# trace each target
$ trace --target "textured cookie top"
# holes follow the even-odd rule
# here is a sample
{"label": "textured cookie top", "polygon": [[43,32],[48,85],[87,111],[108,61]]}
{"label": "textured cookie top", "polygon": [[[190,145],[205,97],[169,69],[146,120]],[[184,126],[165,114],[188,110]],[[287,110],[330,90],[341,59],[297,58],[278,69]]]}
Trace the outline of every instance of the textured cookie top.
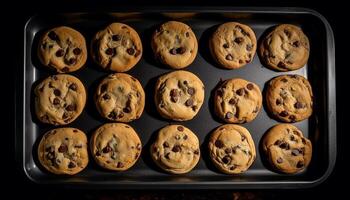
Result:
{"label": "textured cookie top", "polygon": [[268,34],[261,44],[260,51],[260,55],[264,62],[271,68],[280,71],[289,71],[298,69],[304,66],[307,62],[309,56],[309,52],[310,48],[309,45],[309,41],[307,37],[299,27],[293,25],[287,24],[283,24],[276,27],[273,31]]}
{"label": "textured cookie top", "polygon": [[95,61],[101,66],[110,70],[118,72],[124,72],[129,70],[136,65],[136,64],[140,59],[142,55],[142,44],[140,38],[138,34],[134,29],[129,26],[125,24],[119,23],[112,23],[107,27],[103,30],[97,33],[94,38],[92,44],[92,55]]}
{"label": "textured cookie top", "polygon": [[75,71],[81,68],[85,63],[87,59],[87,54],[86,43],[84,37],[77,31],[69,27],[61,26],[52,29],[45,33],[41,38],[39,42],[38,51],[38,55],[39,59],[43,65],[48,66],[55,68],[57,72],[61,73],[65,73]]}
{"label": "textured cookie top", "polygon": [[238,125],[227,124],[219,127],[213,132],[210,138],[209,143],[209,150],[210,156],[212,160],[218,169],[225,173],[230,174],[236,174],[241,173],[247,170],[251,165],[254,161],[256,157],[255,146],[251,136],[247,129],[243,127]]}
{"label": "textured cookie top", "polygon": [[198,45],[197,40],[195,35],[189,26],[183,23],[175,21],[170,21],[161,25],[154,33],[152,39],[152,48],[155,55],[162,63],[167,65],[173,68],[178,69],[184,68],[191,64],[194,60],[196,56],[198,49]]}
{"label": "textured cookie top", "polygon": [[181,174],[186,173],[192,170],[199,161],[200,155],[199,141],[196,135],[192,131],[185,127],[181,125],[170,125],[161,129],[158,134],[156,141],[152,144],[151,149],[151,155],[153,160],[163,169],[168,172],[176,174]]}
{"label": "textured cookie top", "polygon": [[83,132],[78,129],[74,128],[58,128],[47,132],[42,138],[39,144],[38,149],[38,158],[42,166],[46,168],[49,171],[56,174],[67,174],[72,175],[78,173],[86,167],[88,163],[87,140],[86,136]]}
{"label": "textured cookie top", "polygon": [[297,75],[284,75],[276,77],[269,82],[266,94],[267,106],[271,113],[277,118],[282,121],[287,122],[295,122],[303,120],[308,118],[312,113],[313,99],[313,95],[310,83],[304,77]]}
{"label": "textured cookie top", "polygon": [[292,125],[288,124],[280,124],[271,128],[267,133],[264,138],[263,143],[263,148],[270,162],[274,168],[282,172],[287,173],[295,173],[307,167],[310,162],[312,155],[312,144],[308,139],[304,137],[301,131],[296,127]]}
{"label": "textured cookie top", "polygon": [[255,34],[249,26],[235,22],[228,22],[220,25],[214,33],[209,43],[211,52],[214,58],[222,67],[230,69],[234,69],[239,68],[251,62],[252,61],[256,51],[256,39]]}
{"label": "textured cookie top", "polygon": [[80,80],[71,75],[61,74],[51,76],[42,81],[34,90],[35,96],[35,108],[36,114],[38,118],[41,122],[56,125],[62,125],[70,123],[76,119],[81,113],[85,105],[86,101],[86,92],[84,87]]}
{"label": "textured cookie top", "polygon": [[198,112],[202,105],[204,100],[204,86],[201,80],[197,76],[190,72],[184,71],[175,71],[164,75],[159,78],[156,84],[155,90],[155,103],[158,111],[162,116],[166,118],[171,119],[178,121],[183,121],[192,119]]}
{"label": "textured cookie top", "polygon": [[261,108],[262,104],[262,96],[259,87],[255,84],[242,79],[236,78],[238,79],[231,79],[224,81],[220,87],[216,90],[214,102],[215,106],[215,111],[217,115],[227,123],[243,123],[252,121],[257,115]]}
{"label": "textured cookie top", "polygon": [[143,89],[139,81],[135,78],[127,74],[121,73],[115,73],[117,74],[112,74],[105,78],[99,85],[95,94],[95,102],[98,110],[102,116],[108,119],[115,121],[124,122],[128,122],[139,118],[143,111],[145,103],[145,94]]}
{"label": "textured cookie top", "polygon": [[126,124],[120,123],[108,123],[98,128],[93,135],[91,139],[90,144],[91,152],[95,160],[101,167],[112,170],[119,171],[123,171],[128,169],[134,165],[140,156],[142,147],[140,139],[137,134],[133,128]]}

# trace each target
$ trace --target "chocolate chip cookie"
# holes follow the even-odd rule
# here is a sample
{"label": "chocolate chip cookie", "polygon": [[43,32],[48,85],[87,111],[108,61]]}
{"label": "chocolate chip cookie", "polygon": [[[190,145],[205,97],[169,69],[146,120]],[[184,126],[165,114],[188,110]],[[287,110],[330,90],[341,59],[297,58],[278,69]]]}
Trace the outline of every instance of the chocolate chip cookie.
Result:
{"label": "chocolate chip cookie", "polygon": [[73,175],[78,173],[86,167],[88,163],[87,138],[85,134],[81,130],[74,128],[58,128],[49,131],[43,136],[39,144],[38,149],[38,157],[40,164],[50,172],[56,174],[64,174]]}
{"label": "chocolate chip cookie", "polygon": [[244,172],[251,166],[255,159],[256,155],[255,146],[252,138],[248,130],[242,126],[230,124],[226,124],[219,127],[213,132],[210,138],[208,148],[209,146],[209,151],[210,157],[212,161],[218,169],[224,173],[229,174],[238,174]]}
{"label": "chocolate chip cookie", "polygon": [[225,68],[230,69],[236,69],[241,67],[249,63],[253,60],[256,50],[257,43],[255,34],[253,30],[249,26],[235,22],[228,22],[219,26],[212,36],[209,42],[210,51],[214,59],[220,65]]}
{"label": "chocolate chip cookie", "polygon": [[85,88],[81,81],[75,77],[71,75],[63,74],[51,76],[42,81],[34,90],[35,98],[35,108],[36,114],[38,118],[41,122],[56,125],[64,125],[70,123],[76,119],[81,113],[85,105],[86,101],[86,93]]}
{"label": "chocolate chip cookie", "polygon": [[85,39],[83,35],[77,31],[69,27],[61,26],[52,29],[46,32],[40,39],[38,49],[38,55],[39,59],[43,65],[54,68],[58,73],[66,73],[75,71],[81,68],[85,63],[87,59],[87,51]]}
{"label": "chocolate chip cookie", "polygon": [[141,40],[137,32],[131,27],[125,24],[119,23],[112,23],[103,30],[99,31],[95,36],[92,42],[91,48],[92,56],[96,63],[98,63],[102,68],[117,72],[124,72],[129,70],[135,66],[139,61],[142,55],[143,50]]}
{"label": "chocolate chip cookie", "polygon": [[310,162],[312,155],[312,146],[311,141],[304,137],[301,131],[296,127],[290,124],[278,124],[271,128],[266,134],[263,139],[263,149],[269,161],[273,168],[281,172],[286,173],[295,173],[300,171],[307,167]]}
{"label": "chocolate chip cookie", "polygon": [[200,152],[199,141],[196,135],[192,131],[185,127],[181,125],[168,125],[160,130],[157,137],[156,141],[151,145],[151,156],[155,163],[161,168],[167,172],[175,174],[182,174],[186,173],[190,171],[195,167],[199,160],[200,156]]}
{"label": "chocolate chip cookie", "polygon": [[123,73],[116,73],[108,76],[100,83],[95,94],[95,103],[98,110],[101,115],[106,118],[113,121],[124,122],[129,122],[133,120],[138,119],[141,115],[144,109],[145,101],[145,94],[143,89],[139,81],[135,78],[127,74]]}
{"label": "chocolate chip cookie", "polygon": [[262,41],[259,50],[260,57],[265,64],[269,67],[274,70],[281,71],[289,71],[298,69],[302,67],[307,63],[310,49],[309,45],[309,41],[307,37],[299,27],[289,24],[282,24],[275,27]]}
{"label": "chocolate chip cookie", "polygon": [[311,86],[307,79],[301,76],[297,75],[283,75],[274,78],[269,82],[266,94],[266,103],[267,107],[271,114],[281,121],[288,122],[294,122],[301,121],[310,117],[312,113],[313,109],[313,95]]}
{"label": "chocolate chip cookie", "polygon": [[91,139],[90,143],[90,147],[92,155],[96,162],[102,167],[111,170],[120,171],[124,171],[128,169],[134,165],[138,159],[141,153],[142,147],[140,139],[134,129],[130,126],[126,124],[120,123],[109,123],[103,125],[96,130]]}
{"label": "chocolate chip cookie", "polygon": [[202,105],[204,100],[204,86],[201,80],[197,76],[190,72],[181,70],[179,71],[175,71],[164,75],[159,78],[156,84],[155,91],[155,104],[157,109],[161,116],[165,118],[170,119],[177,121],[184,121],[192,119],[198,112]]}
{"label": "chocolate chip cookie", "polygon": [[243,79],[235,78],[237,79],[230,79],[223,82],[220,87],[217,88],[215,92],[214,102],[214,106],[215,112],[221,119],[228,123],[244,123],[252,121],[256,117],[260,110],[262,106],[262,95],[260,90],[258,86],[254,83],[247,81]]}
{"label": "chocolate chip cookie", "polygon": [[186,67],[191,64],[194,60],[197,54],[198,49],[198,45],[196,37],[194,33],[189,26],[183,23],[175,21],[170,21],[161,25],[154,33],[152,37],[152,41],[151,45],[154,53],[157,59],[162,63],[171,67],[175,69],[181,69]]}

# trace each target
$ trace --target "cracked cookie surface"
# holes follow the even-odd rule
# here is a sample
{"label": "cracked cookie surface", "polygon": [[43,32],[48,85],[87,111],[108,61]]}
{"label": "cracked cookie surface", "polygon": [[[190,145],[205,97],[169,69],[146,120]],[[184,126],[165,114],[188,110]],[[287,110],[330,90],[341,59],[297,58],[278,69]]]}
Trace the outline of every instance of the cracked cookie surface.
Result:
{"label": "cracked cookie surface", "polygon": [[254,57],[256,50],[257,43],[255,34],[253,30],[249,26],[235,22],[229,22],[223,24],[219,26],[212,36],[209,42],[210,51],[214,59],[220,65],[225,68],[232,69],[236,69],[244,66],[252,61]]}
{"label": "cracked cookie surface", "polygon": [[86,135],[81,130],[74,128],[59,128],[48,131],[42,138],[39,144],[38,149],[38,158],[42,166],[52,173],[57,174],[64,174],[73,175],[80,172],[87,166],[88,162],[87,139]]}
{"label": "cracked cookie surface", "polygon": [[177,121],[184,121],[192,119],[196,115],[200,109],[203,103],[204,99],[204,86],[201,80],[197,76],[190,72],[181,70],[177,71],[171,72],[160,77],[159,78],[156,84],[155,91],[155,104],[160,115],[167,119],[171,119]]}
{"label": "cracked cookie surface", "polygon": [[169,125],[162,128],[159,132],[156,140],[151,146],[151,156],[155,163],[161,168],[166,171],[170,173],[177,174],[182,174],[186,173],[190,171],[195,167],[199,160],[200,156],[200,152],[199,141],[196,135],[189,129],[181,125]]}
{"label": "cracked cookie surface", "polygon": [[269,130],[264,137],[263,142],[263,149],[269,161],[273,168],[281,172],[288,173],[296,173],[302,170],[308,166],[310,162],[312,155],[312,145],[309,139],[304,137],[301,131],[296,127],[292,125],[288,124],[280,124],[276,125]]}
{"label": "cracked cookie surface", "polygon": [[223,82],[220,87],[219,86],[215,92],[214,103],[214,108],[217,115],[223,120],[228,123],[244,123],[249,122],[255,119],[260,110],[262,106],[262,96],[261,92],[259,88],[255,83],[249,82],[243,79],[235,78],[237,79],[230,79]]}
{"label": "cracked cookie surface", "polygon": [[218,169],[224,173],[229,174],[238,174],[246,171],[252,164],[256,158],[256,154],[254,142],[248,130],[242,126],[230,124],[226,124],[219,127],[213,132],[210,138],[208,146],[209,150],[210,157],[212,161]]}
{"label": "cracked cookie surface", "polygon": [[103,30],[99,31],[95,36],[92,42],[91,48],[92,56],[95,62],[99,64],[102,68],[117,72],[125,72],[129,70],[135,66],[139,61],[142,55],[143,50],[141,40],[137,32],[131,27],[125,24],[119,23],[112,23],[107,27]]}
{"label": "cracked cookie surface", "polygon": [[85,105],[86,101],[86,93],[85,88],[81,81],[72,75],[62,74],[51,76],[42,81],[34,90],[35,98],[35,111],[38,118],[41,122],[56,125],[62,125],[70,123],[76,119],[81,113]]}
{"label": "cracked cookie surface", "polygon": [[102,167],[110,170],[119,171],[124,171],[128,169],[134,165],[140,156],[142,149],[142,145],[139,137],[135,131],[132,127],[126,124],[120,123],[109,123],[103,125],[97,129],[91,138],[90,143],[90,149],[93,157],[98,164]]}
{"label": "cracked cookie surface", "polygon": [[175,69],[181,69],[186,67],[191,64],[194,60],[197,54],[198,49],[198,45],[196,37],[194,33],[191,28],[187,25],[183,23],[175,21],[170,21],[163,24],[153,33],[151,45],[156,58],[162,63],[171,67]]}
{"label": "cracked cookie surface", "polygon": [[83,35],[77,31],[69,27],[61,26],[52,29],[46,32],[40,39],[38,49],[38,57],[42,64],[48,67],[52,67],[59,73],[66,73],[75,71],[81,68],[85,63],[87,59],[87,51],[85,39]]}
{"label": "cracked cookie surface", "polygon": [[98,110],[101,115],[106,118],[113,121],[125,122],[129,122],[133,120],[137,119],[141,116],[144,109],[145,103],[145,94],[143,89],[139,81],[135,78],[127,74],[123,73],[116,73],[108,76],[100,83],[96,91],[95,96],[95,103]]}
{"label": "cracked cookie surface", "polygon": [[289,24],[282,24],[275,27],[262,41],[260,46],[259,51],[260,56],[265,64],[272,69],[280,71],[289,71],[298,69],[302,67],[307,63],[309,55],[310,48],[309,41],[307,37],[299,27]]}
{"label": "cracked cookie surface", "polygon": [[273,78],[269,83],[266,93],[266,103],[267,107],[271,114],[281,121],[288,122],[294,122],[301,121],[310,117],[313,111],[313,95],[311,86],[307,79],[301,76],[297,75],[284,75]]}

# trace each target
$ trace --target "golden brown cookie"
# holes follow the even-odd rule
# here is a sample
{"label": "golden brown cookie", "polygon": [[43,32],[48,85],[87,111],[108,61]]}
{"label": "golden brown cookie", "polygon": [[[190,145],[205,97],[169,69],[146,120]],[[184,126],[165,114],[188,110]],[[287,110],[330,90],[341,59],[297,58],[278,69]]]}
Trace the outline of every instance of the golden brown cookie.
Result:
{"label": "golden brown cookie", "polygon": [[61,26],[52,29],[46,32],[40,39],[38,49],[38,57],[42,64],[48,67],[52,67],[59,73],[63,73],[72,72],[77,70],[81,68],[85,63],[87,59],[87,51],[85,39],[83,35],[77,31],[69,27]]}
{"label": "golden brown cookie", "polygon": [[312,113],[313,109],[313,95],[311,86],[307,79],[301,76],[297,75],[283,75],[274,78],[269,82],[268,87],[266,93],[266,103],[267,107],[271,114],[281,121],[286,122],[294,122],[301,121],[310,117]]}
{"label": "golden brown cookie", "polygon": [[261,92],[259,88],[255,83],[249,82],[243,79],[238,78],[234,79],[230,79],[223,82],[220,87],[218,87],[215,93],[214,102],[214,106],[216,114],[223,120],[228,123],[244,123],[249,122],[255,119],[260,110],[262,106],[262,96]]}
{"label": "golden brown cookie", "polygon": [[96,162],[102,167],[111,170],[120,171],[124,171],[128,169],[134,165],[138,159],[141,154],[142,146],[140,139],[134,129],[130,126],[126,124],[120,123],[109,123],[103,125],[97,129],[91,138],[90,143],[90,147],[92,155]]}
{"label": "golden brown cookie", "polygon": [[64,174],[73,175],[78,173],[86,167],[88,163],[87,138],[85,134],[81,130],[74,128],[58,128],[49,131],[43,136],[39,144],[38,149],[38,158],[42,166],[50,172],[56,174]]}
{"label": "golden brown cookie", "polygon": [[186,67],[191,64],[194,60],[197,54],[198,49],[198,45],[196,37],[194,33],[189,26],[183,23],[175,21],[170,21],[161,25],[154,33],[152,37],[152,41],[151,45],[154,53],[157,59],[162,63],[171,67],[175,69],[181,69]]}
{"label": "golden brown cookie", "polygon": [[209,146],[209,151],[210,157],[213,162],[218,169],[224,173],[229,174],[238,174],[246,171],[252,164],[256,158],[256,154],[254,142],[248,130],[242,126],[230,124],[226,124],[219,127],[213,132],[210,138],[208,148]]}
{"label": "golden brown cookie", "polygon": [[139,81],[135,78],[127,74],[123,73],[116,73],[108,76],[100,83],[95,94],[95,103],[98,110],[101,115],[106,118],[113,121],[124,122],[129,122],[136,119],[140,118],[141,115],[144,109],[145,101],[145,94],[143,89]]}
{"label": "golden brown cookie", "polygon": [[259,50],[260,57],[265,64],[272,69],[279,71],[289,71],[298,69],[302,67],[307,63],[309,55],[310,48],[309,41],[307,37],[300,28],[294,25],[288,24],[283,24],[276,26],[262,41]]}
{"label": "golden brown cookie", "polygon": [[76,119],[82,112],[85,106],[86,100],[86,93],[85,88],[81,81],[72,75],[62,74],[51,76],[42,81],[34,90],[35,98],[35,111],[38,118],[41,122],[56,125],[62,125],[70,123]]}
{"label": "golden brown cookie", "polygon": [[223,67],[229,69],[236,69],[244,66],[252,61],[254,57],[256,50],[257,43],[255,34],[253,30],[249,26],[235,22],[228,22],[219,26],[212,36],[209,42],[210,51],[214,59],[219,64]]}
{"label": "golden brown cookie", "polygon": [[308,166],[311,160],[312,154],[312,144],[308,139],[304,137],[301,131],[296,127],[290,124],[278,124],[271,128],[263,138],[263,149],[269,161],[273,168],[281,172],[288,173],[294,173],[298,172],[302,170]]}
{"label": "golden brown cookie", "polygon": [[91,48],[92,56],[96,63],[98,63],[102,68],[117,72],[125,72],[129,70],[135,66],[139,61],[142,55],[143,50],[141,40],[137,32],[131,27],[125,24],[119,23],[112,23],[103,30],[99,31],[95,36],[92,42]]}
{"label": "golden brown cookie", "polygon": [[160,130],[157,137],[156,141],[151,145],[151,156],[155,163],[161,168],[166,171],[170,173],[177,174],[182,174],[186,173],[190,171],[195,167],[199,160],[200,156],[200,152],[199,141],[196,135],[192,131],[185,127],[181,125],[168,125]]}
{"label": "golden brown cookie", "polygon": [[190,72],[181,70],[179,71],[175,71],[164,75],[159,78],[156,84],[155,91],[155,104],[157,109],[161,116],[165,118],[170,119],[177,121],[184,121],[192,119],[198,112],[202,105],[204,100],[204,86],[201,80],[197,76]]}

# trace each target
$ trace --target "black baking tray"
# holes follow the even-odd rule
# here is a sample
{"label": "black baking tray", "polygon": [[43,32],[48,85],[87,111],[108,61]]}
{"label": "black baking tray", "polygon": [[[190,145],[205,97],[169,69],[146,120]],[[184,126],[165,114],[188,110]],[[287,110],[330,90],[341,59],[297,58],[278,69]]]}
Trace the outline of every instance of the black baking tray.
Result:
{"label": "black baking tray", "polygon": [[[331,27],[323,16],[312,10],[300,8],[226,8],[184,8],[180,10],[157,8],[127,9],[119,8],[112,12],[49,14],[37,15],[30,18],[24,28],[24,62],[20,72],[22,77],[16,88],[16,157],[28,178],[36,183],[65,185],[92,188],[167,189],[227,189],[258,188],[302,188],[315,186],[327,179],[334,167],[336,158],[336,108],[334,38]],[[141,118],[130,123],[138,133],[144,146],[141,158],[131,169],[125,172],[106,171],[96,165],[91,157],[87,168],[75,176],[59,176],[50,174],[41,168],[36,157],[38,141],[44,133],[55,127],[39,123],[33,112],[33,89],[38,82],[53,73],[42,66],[37,58],[36,51],[38,38],[44,31],[56,26],[63,25],[75,28],[85,36],[88,46],[94,34],[113,22],[121,22],[132,26],[140,35],[144,48],[143,57],[133,69],[127,72],[139,79],[146,92],[146,103],[145,110]],[[214,116],[212,98],[214,89],[221,79],[240,77],[256,83],[262,90],[271,78],[283,74],[299,74],[308,78],[313,88],[315,99],[314,113],[310,119],[295,123],[313,143],[313,158],[308,168],[303,172],[293,175],[282,174],[271,171],[265,160],[260,147],[261,138],[268,129],[279,122],[269,117],[265,106],[254,121],[242,125],[250,131],[257,148],[257,158],[248,171],[239,175],[225,175],[217,171],[210,161],[206,150],[208,137],[214,129],[224,123]],[[175,20],[182,21],[191,26],[199,42],[199,52],[194,62],[186,69],[198,75],[205,85],[205,101],[197,116],[192,120],[184,122],[174,122],[161,118],[156,111],[153,100],[154,88],[157,77],[172,70],[155,61],[150,46],[150,38],[152,33],[159,24],[173,19],[163,14],[168,12],[191,13],[195,14]],[[264,67],[260,61],[258,55],[255,55],[253,62],[240,69],[228,70],[218,67],[212,59],[208,50],[208,38],[217,25],[230,21],[237,21],[251,26],[258,38],[273,26],[282,23],[292,23],[301,27],[309,38],[311,46],[310,58],[306,66],[298,70],[290,72],[276,72]],[[158,130],[169,123],[174,124],[182,124],[194,131],[200,140],[202,152],[200,161],[194,170],[184,175],[172,175],[163,172],[152,163],[149,153],[149,146]],[[94,63],[89,56],[86,66],[73,74],[83,81],[86,87],[88,96],[86,108],[79,118],[68,126],[81,129],[90,137],[95,129],[108,121],[100,117],[94,105],[92,97],[98,82],[111,72],[104,71]]]}

